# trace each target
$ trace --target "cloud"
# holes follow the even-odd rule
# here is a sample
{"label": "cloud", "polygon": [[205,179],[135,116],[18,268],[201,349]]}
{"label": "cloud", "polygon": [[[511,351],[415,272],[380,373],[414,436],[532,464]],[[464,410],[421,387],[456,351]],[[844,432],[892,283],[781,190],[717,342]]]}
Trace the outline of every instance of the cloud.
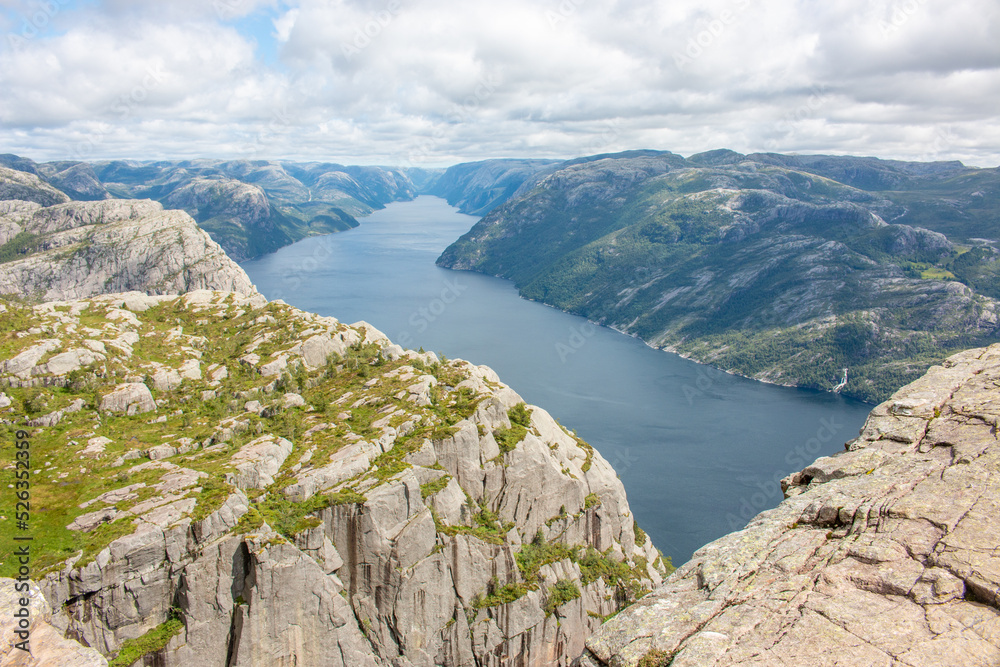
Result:
{"label": "cloud", "polygon": [[[1000,162],[1000,7],[991,0],[958,0],[945,4],[922,0],[765,3],[759,0],[510,0],[501,5],[433,0],[184,0],[169,3],[140,0],[106,0],[95,5],[66,6],[44,33],[0,54],[0,144],[39,159],[61,157],[99,127],[101,141],[90,148],[93,157],[248,156],[435,165],[496,156],[562,157],[629,148],[661,148],[687,154],[715,148],[872,154],[893,158],[960,159],[987,167]],[[8,30],[31,1],[0,0]]]}

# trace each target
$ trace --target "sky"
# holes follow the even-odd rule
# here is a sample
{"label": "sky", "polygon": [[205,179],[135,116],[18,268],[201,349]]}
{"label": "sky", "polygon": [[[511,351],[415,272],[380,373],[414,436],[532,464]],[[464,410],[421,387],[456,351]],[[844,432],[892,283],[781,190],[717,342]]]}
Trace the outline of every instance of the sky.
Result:
{"label": "sky", "polygon": [[1000,166],[1000,2],[993,0],[521,0],[498,2],[435,0],[0,0],[0,150],[38,160],[167,159],[196,158],[326,160],[355,164],[438,167],[479,159],[509,157],[562,158],[640,148],[668,150],[684,155],[720,148],[751,152],[850,154],[913,160],[959,160],[980,168]]}

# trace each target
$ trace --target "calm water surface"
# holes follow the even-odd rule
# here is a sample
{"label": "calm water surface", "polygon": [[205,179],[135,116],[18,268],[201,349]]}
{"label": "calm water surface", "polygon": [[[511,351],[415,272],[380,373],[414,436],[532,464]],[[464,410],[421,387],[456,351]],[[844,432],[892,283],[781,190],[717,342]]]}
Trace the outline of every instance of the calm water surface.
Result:
{"label": "calm water surface", "polygon": [[871,406],[832,394],[773,386],[729,375],[649,347],[642,342],[543,305],[521,299],[510,282],[473,273],[446,270],[433,265],[440,252],[478,220],[459,213],[439,198],[421,197],[412,202],[396,203],[362,220],[362,227],[334,235],[310,238],[242,265],[264,296],[347,322],[366,320],[406,347],[432,350],[490,366],[528,402],[539,405],[594,446],[612,463],[625,485],[632,510],[657,547],[679,564],[705,543],[742,526],[757,512],[777,505],[782,498],[776,480],[820,456],[842,450],[843,443],[856,436]]}

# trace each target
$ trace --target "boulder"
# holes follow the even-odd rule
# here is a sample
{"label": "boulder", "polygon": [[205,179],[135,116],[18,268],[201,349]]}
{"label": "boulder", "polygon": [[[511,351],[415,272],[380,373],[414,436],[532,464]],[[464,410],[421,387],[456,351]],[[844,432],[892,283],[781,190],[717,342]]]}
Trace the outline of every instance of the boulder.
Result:
{"label": "boulder", "polygon": [[118,386],[113,392],[102,397],[99,409],[103,412],[134,414],[155,411],[156,405],[150,391],[144,383],[127,383]]}

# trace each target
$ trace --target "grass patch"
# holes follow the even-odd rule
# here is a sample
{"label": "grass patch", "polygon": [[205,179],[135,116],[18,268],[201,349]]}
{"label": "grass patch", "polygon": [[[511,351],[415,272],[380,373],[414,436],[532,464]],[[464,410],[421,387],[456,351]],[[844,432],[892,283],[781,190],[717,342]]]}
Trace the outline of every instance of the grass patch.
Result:
{"label": "grass patch", "polygon": [[636,667],[668,667],[672,659],[671,654],[665,651],[659,650],[651,650],[642,657],[636,665]]}
{"label": "grass patch", "polygon": [[560,579],[554,585],[550,587],[548,591],[546,604],[544,609],[547,615],[551,615],[556,608],[566,603],[581,597],[581,592],[574,581],[566,579]]}
{"label": "grass patch", "polygon": [[635,537],[635,541],[636,545],[641,547],[645,545],[647,541],[647,534],[641,528],[635,520],[633,525]]}
{"label": "grass patch", "polygon": [[311,515],[330,506],[331,502],[330,497],[322,494],[314,495],[304,502],[294,502],[276,493],[267,495],[263,500],[255,505],[263,521],[265,521],[280,534],[290,539],[299,533],[319,525],[320,521],[317,517]]}
{"label": "grass patch", "polygon": [[217,477],[210,477],[199,482],[202,490],[196,497],[198,502],[190,516],[193,522],[201,521],[220,508],[233,492],[233,487]]}
{"label": "grass patch", "polygon": [[523,402],[514,406],[508,410],[508,417],[511,423],[511,428],[496,428],[493,433],[502,455],[515,449],[517,444],[526,437],[530,423],[531,412]]}
{"label": "grass patch", "polygon": [[373,470],[373,474],[381,483],[396,475],[412,467],[412,465],[403,460],[400,452],[394,446],[394,449],[380,455],[372,462]]}
{"label": "grass patch", "polygon": [[128,667],[145,656],[161,650],[167,646],[171,639],[183,630],[184,624],[178,617],[172,616],[171,618],[137,638],[125,640],[117,654],[109,663],[109,667]]}
{"label": "grass patch", "polygon": [[451,479],[450,475],[445,474],[440,477],[425,484],[421,485],[421,495],[424,500],[444,489],[449,483]]}
{"label": "grass patch", "polygon": [[130,534],[135,531],[134,518],[130,516],[103,524],[88,532],[82,532],[78,533],[82,552],[82,556],[76,563],[74,567],[81,568],[92,562],[101,551],[116,539]]}
{"label": "grass patch", "polygon": [[444,523],[432,508],[432,514],[437,532],[444,535],[453,536],[460,534],[469,535],[487,543],[501,545],[505,543],[506,533],[513,527],[513,523],[500,525],[495,514],[484,508],[474,516],[476,526],[450,525]]}
{"label": "grass patch", "polygon": [[476,596],[472,602],[473,608],[477,609],[495,607],[511,603],[527,594],[532,588],[526,584],[522,583],[510,583],[498,587],[497,583],[494,579],[489,585],[487,595],[483,596]]}
{"label": "grass patch", "polygon": [[343,489],[328,495],[331,506],[336,506],[350,504],[363,504],[368,500],[365,496],[352,489]]}
{"label": "grass patch", "polygon": [[522,574],[526,581],[532,583],[537,582],[540,568],[544,565],[567,559],[575,560],[578,553],[578,548],[555,542],[547,543],[540,529],[536,534],[531,543],[524,545],[520,551],[515,555],[515,559]]}

